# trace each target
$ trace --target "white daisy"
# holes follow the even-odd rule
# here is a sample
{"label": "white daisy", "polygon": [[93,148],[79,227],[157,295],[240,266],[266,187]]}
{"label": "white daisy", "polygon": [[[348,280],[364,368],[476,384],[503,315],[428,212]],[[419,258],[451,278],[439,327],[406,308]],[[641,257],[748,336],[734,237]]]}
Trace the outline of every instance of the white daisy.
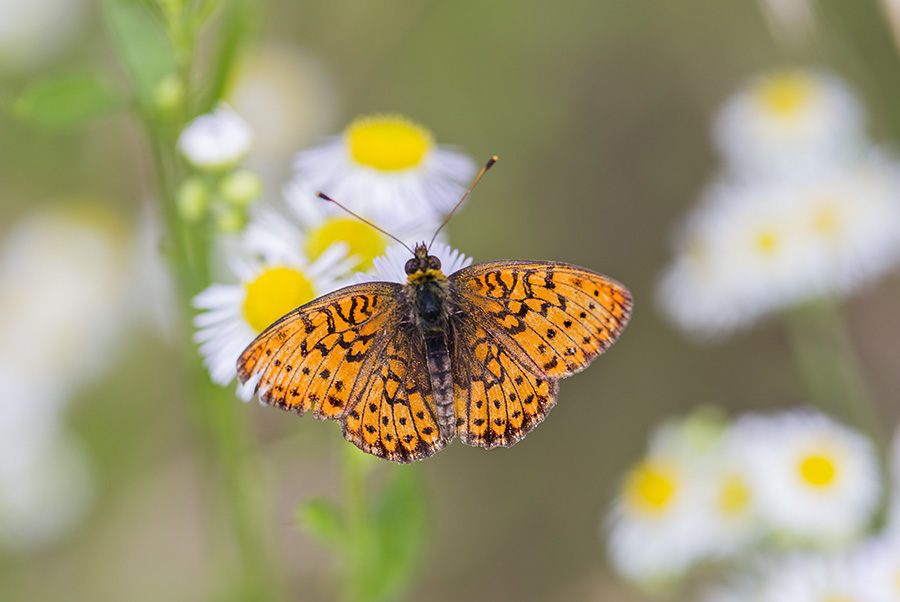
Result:
{"label": "white daisy", "polygon": [[723,183],[711,189],[702,203],[689,217],[678,241],[675,259],[661,279],[658,296],[662,309],[684,330],[700,336],[723,333],[751,323],[760,316],[795,300],[819,292],[810,288],[810,283],[818,280],[814,250],[801,233],[802,225],[796,215],[797,195],[794,183],[781,182],[771,185],[748,186],[732,183]]}
{"label": "white daisy", "polygon": [[417,220],[435,221],[448,212],[462,197],[468,184],[475,172],[475,163],[466,155],[437,146],[428,130],[403,117],[395,115],[362,116],[348,126],[342,135],[331,139],[319,146],[300,152],[295,161],[295,178],[287,193],[288,198],[308,196],[319,190],[385,228],[392,228],[396,221]]}
{"label": "white daisy", "polygon": [[[193,339],[200,345],[200,352],[214,382],[224,386],[233,381],[236,375],[236,363],[240,354],[255,337],[278,318],[299,306],[336,288],[338,280],[346,275],[339,271],[346,250],[339,245],[334,245],[313,262],[305,264],[235,262],[233,269],[240,282],[232,285],[218,284],[209,287],[194,298],[194,306],[201,311],[193,320],[197,330]],[[239,395],[246,401],[252,397],[253,388],[239,387]]]}
{"label": "white daisy", "polygon": [[719,115],[714,133],[717,144],[735,172],[752,176],[792,173],[805,169],[833,163],[858,153],[864,142],[863,113],[855,96],[839,79],[823,72],[800,69],[792,69],[766,73],[752,80],[724,106]]}
{"label": "white daisy", "polygon": [[877,506],[881,490],[876,459],[871,443],[859,434],[821,414],[811,411],[795,411],[772,416],[744,416],[734,425],[735,437],[742,438],[751,451],[746,457],[749,476],[763,519],[778,536],[826,545],[839,545],[851,541],[862,533],[870,521]]}
{"label": "white daisy", "polygon": [[675,578],[709,554],[709,522],[706,515],[709,490],[706,474],[708,458],[690,449],[697,443],[688,441],[681,426],[670,422],[658,429],[651,439],[648,452],[642,460],[630,469],[625,477],[606,523],[609,530],[608,547],[611,564],[622,574],[632,580],[652,585]]}
{"label": "white daisy", "polygon": [[896,265],[900,257],[900,169],[883,155],[873,154],[863,159],[787,179],[778,178],[756,183],[722,182],[708,192],[698,208],[689,216],[678,243],[675,260],[662,278],[658,295],[663,309],[681,328],[699,335],[722,333],[749,324],[766,313],[825,295],[845,294]]}
{"label": "white daisy", "polygon": [[848,559],[844,557],[827,557],[811,556],[794,556],[768,564],[768,571],[764,574],[759,590],[753,600],[757,602],[870,602],[865,596],[863,586]]}
{"label": "white daisy", "polygon": [[801,225],[806,244],[810,245],[816,266],[811,272],[820,275],[822,288],[839,293],[847,293],[862,284],[884,274],[900,261],[900,169],[896,162],[882,154],[872,153],[867,157],[836,169],[829,170],[805,181],[798,191]]}
{"label": "white daisy", "polygon": [[200,169],[215,170],[223,169],[237,164],[248,154],[252,146],[253,138],[252,130],[243,119],[226,105],[222,104],[212,112],[198,116],[183,129],[177,143],[179,151],[191,164]]}
{"label": "white daisy", "polygon": [[[386,249],[385,254],[373,259],[373,269],[368,273],[356,273],[356,282],[379,281],[386,281],[408,284],[408,275],[405,270],[405,265],[412,257],[408,249],[400,245],[395,245]],[[441,263],[441,271],[448,276],[472,264],[473,259],[446,244],[439,242],[434,242],[429,249],[429,254],[438,258]]]}

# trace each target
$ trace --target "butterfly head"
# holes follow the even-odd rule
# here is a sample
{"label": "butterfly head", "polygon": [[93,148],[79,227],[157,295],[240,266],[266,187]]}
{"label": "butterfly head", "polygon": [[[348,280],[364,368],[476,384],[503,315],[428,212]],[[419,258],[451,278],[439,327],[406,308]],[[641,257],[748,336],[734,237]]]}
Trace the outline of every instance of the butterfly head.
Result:
{"label": "butterfly head", "polygon": [[428,254],[428,249],[424,243],[418,243],[414,250],[414,257],[408,260],[405,265],[405,271],[409,278],[410,282],[427,277],[432,278],[441,274],[441,261],[435,256]]}

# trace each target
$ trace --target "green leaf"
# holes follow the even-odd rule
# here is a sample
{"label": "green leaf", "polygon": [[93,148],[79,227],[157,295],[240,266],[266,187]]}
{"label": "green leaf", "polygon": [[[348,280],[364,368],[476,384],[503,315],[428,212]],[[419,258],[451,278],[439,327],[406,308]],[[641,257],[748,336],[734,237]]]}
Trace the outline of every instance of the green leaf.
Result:
{"label": "green leaf", "polygon": [[155,107],[157,87],[167,79],[177,74],[176,61],[173,47],[165,33],[165,29],[157,14],[150,11],[145,4],[137,0],[105,0],[102,4],[103,15],[118,51],[119,58],[131,78],[135,92],[144,107]]}
{"label": "green leaf", "polygon": [[79,125],[91,119],[114,111],[123,107],[127,100],[107,85],[96,74],[78,74],[55,80],[31,84],[17,99],[14,106],[14,114],[19,118],[47,128],[61,129]]}
{"label": "green leaf", "polygon": [[300,526],[324,545],[333,549],[341,546],[346,540],[346,522],[340,510],[333,502],[323,499],[307,501],[298,507],[296,515]]}
{"label": "green leaf", "polygon": [[428,506],[424,485],[417,467],[399,466],[390,468],[394,473],[381,491],[374,508],[373,517],[378,549],[379,565],[372,587],[372,600],[393,600],[407,588],[423,556],[428,532]]}

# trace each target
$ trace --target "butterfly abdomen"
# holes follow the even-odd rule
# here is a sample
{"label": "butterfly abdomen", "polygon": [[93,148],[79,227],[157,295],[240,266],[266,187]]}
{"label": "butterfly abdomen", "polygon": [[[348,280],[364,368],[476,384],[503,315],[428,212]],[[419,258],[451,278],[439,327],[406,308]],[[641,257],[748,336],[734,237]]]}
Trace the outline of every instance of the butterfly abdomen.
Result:
{"label": "butterfly abdomen", "polygon": [[450,359],[446,337],[446,323],[444,305],[447,283],[446,278],[438,270],[434,273],[410,278],[409,291],[416,314],[418,326],[424,338],[427,362],[435,405],[437,421],[442,439],[450,440],[456,435],[456,422]]}

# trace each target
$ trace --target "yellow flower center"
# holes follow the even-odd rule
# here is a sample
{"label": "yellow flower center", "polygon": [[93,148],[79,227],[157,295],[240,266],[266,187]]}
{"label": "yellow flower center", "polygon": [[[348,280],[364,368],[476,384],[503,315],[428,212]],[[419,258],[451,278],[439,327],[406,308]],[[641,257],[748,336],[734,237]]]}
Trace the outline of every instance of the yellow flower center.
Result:
{"label": "yellow flower center", "polygon": [[799,467],[800,473],[805,482],[816,487],[824,487],[829,485],[834,481],[836,474],[836,468],[832,460],[824,455],[809,455],[802,460]]}
{"label": "yellow flower center", "polygon": [[247,321],[258,334],[279,318],[295,308],[313,299],[314,295],[312,284],[303,273],[295,269],[284,267],[275,267],[266,270],[253,281],[245,284],[246,294],[243,304],[243,312]]}
{"label": "yellow flower center", "polygon": [[775,232],[768,230],[762,230],[756,234],[755,242],[756,249],[765,255],[770,255],[774,253],[779,246],[779,239]]}
{"label": "yellow flower center", "polygon": [[792,117],[804,109],[810,102],[817,92],[817,82],[810,74],[798,71],[787,71],[768,78],[760,84],[757,90],[757,97],[764,107],[779,117]]}
{"label": "yellow flower center", "polygon": [[634,468],[627,476],[624,484],[623,497],[628,506],[646,514],[659,514],[665,511],[672,501],[673,497],[677,491],[677,476],[672,468],[661,464],[645,461]]}
{"label": "yellow flower center", "polygon": [[841,216],[837,207],[832,203],[822,203],[820,207],[814,212],[813,219],[813,227],[816,232],[825,236],[834,236],[840,231]]}
{"label": "yellow flower center", "polygon": [[317,258],[330,246],[336,242],[343,242],[350,246],[348,254],[359,259],[355,269],[363,271],[370,269],[374,258],[384,253],[388,243],[384,236],[372,227],[353,218],[343,218],[335,217],[327,220],[320,226],[310,233],[305,244],[305,250],[308,256],[313,259]]}
{"label": "yellow flower center", "polygon": [[728,475],[722,482],[719,494],[719,504],[721,511],[727,515],[737,515],[745,511],[750,503],[751,496],[749,487],[741,477],[737,475]]}
{"label": "yellow flower center", "polygon": [[356,162],[384,171],[396,171],[418,166],[432,145],[432,136],[427,130],[403,117],[394,115],[360,117],[348,126],[345,133],[351,155]]}

